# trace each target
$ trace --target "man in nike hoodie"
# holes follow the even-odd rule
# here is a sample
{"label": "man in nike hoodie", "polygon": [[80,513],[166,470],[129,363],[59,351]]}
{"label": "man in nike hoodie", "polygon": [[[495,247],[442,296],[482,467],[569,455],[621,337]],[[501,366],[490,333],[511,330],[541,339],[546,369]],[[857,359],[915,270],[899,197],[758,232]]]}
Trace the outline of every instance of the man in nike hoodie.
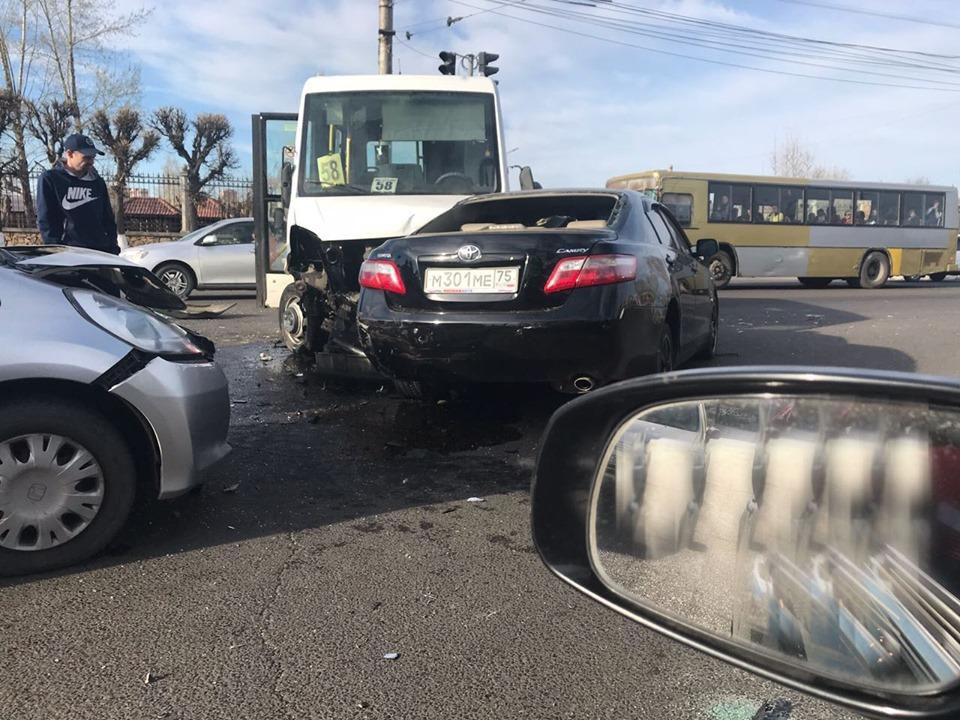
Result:
{"label": "man in nike hoodie", "polygon": [[86,135],[74,134],[64,139],[64,155],[53,168],[42,173],[37,188],[37,224],[45,244],[58,244],[82,247],[119,254],[116,223],[105,183],[94,169],[95,156],[103,154]]}

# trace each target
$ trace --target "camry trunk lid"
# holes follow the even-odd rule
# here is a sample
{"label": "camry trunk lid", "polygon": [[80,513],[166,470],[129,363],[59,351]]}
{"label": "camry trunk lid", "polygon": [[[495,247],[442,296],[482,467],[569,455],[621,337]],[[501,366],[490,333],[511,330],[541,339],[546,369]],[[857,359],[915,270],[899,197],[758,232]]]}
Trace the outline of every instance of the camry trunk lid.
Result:
{"label": "camry trunk lid", "polygon": [[511,231],[507,225],[498,230],[410,236],[390,241],[374,252],[370,258],[393,260],[398,266],[406,288],[405,295],[387,294],[389,305],[398,308],[468,311],[472,309],[502,311],[544,309],[561,305],[568,293],[546,294],[543,288],[556,264],[566,258],[588,255],[599,240],[616,240],[616,233],[607,229],[575,230],[553,229],[529,229]]}

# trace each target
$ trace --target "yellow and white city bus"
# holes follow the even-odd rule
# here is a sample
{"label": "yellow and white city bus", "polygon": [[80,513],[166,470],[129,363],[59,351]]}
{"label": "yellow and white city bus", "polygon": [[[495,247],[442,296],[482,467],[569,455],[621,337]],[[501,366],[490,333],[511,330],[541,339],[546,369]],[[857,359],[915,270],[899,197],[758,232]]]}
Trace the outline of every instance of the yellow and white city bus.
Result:
{"label": "yellow and white city bus", "polygon": [[711,265],[717,286],[724,287],[732,277],[797,277],[805,286],[824,287],[834,279],[845,279],[852,287],[879,288],[892,276],[929,276],[936,281],[957,270],[955,262],[958,233],[958,193],[955,187],[907,185],[683,172],[658,170],[619,176],[607,180],[607,187],[633,189],[651,195],[670,209],[694,243],[704,237],[717,240],[721,249]]}

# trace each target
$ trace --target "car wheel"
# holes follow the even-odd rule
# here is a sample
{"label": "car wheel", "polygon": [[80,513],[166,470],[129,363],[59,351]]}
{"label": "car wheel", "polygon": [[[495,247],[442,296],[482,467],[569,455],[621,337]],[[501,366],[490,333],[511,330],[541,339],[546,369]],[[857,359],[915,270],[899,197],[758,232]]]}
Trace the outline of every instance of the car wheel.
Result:
{"label": "car wheel", "polygon": [[943,272],[934,273],[929,275],[930,280],[934,282],[942,282],[947,277],[947,273]]}
{"label": "car wheel", "polygon": [[675,362],[675,354],[672,330],[669,324],[664,323],[661,333],[657,351],[655,372],[659,373],[673,371]]}
{"label": "car wheel", "polygon": [[880,251],[872,251],[867,253],[861,265],[859,280],[859,286],[863,288],[872,289],[883,287],[890,275],[890,265],[886,254]]}
{"label": "car wheel", "polygon": [[319,319],[315,316],[308,313],[305,299],[306,293],[313,291],[303,281],[297,281],[287,286],[282,293],[279,305],[279,322],[282,341],[290,351],[307,355],[312,355],[322,350],[324,342],[320,337],[322,331],[319,327]]}
{"label": "car wheel", "polygon": [[136,478],[133,458],[122,436],[104,415],[72,402],[51,398],[14,401],[6,406],[0,418],[0,577],[53,570],[80,562],[98,553],[116,536],[128,517],[136,492]]}
{"label": "car wheel", "polygon": [[709,336],[705,344],[697,354],[694,359],[703,360],[711,360],[716,356],[719,336],[719,304],[715,300],[713,312],[711,316]]}
{"label": "car wheel", "polygon": [[718,289],[726,287],[730,282],[734,274],[734,260],[729,252],[722,250],[714,255],[711,259],[708,266],[709,271],[715,285]]}
{"label": "car wheel", "polygon": [[186,300],[196,287],[196,283],[192,272],[189,267],[180,263],[165,263],[155,268],[154,273],[168,289],[182,299]]}
{"label": "car wheel", "polygon": [[825,288],[832,282],[833,278],[817,277],[797,277],[798,281],[805,287],[814,289],[819,288]]}

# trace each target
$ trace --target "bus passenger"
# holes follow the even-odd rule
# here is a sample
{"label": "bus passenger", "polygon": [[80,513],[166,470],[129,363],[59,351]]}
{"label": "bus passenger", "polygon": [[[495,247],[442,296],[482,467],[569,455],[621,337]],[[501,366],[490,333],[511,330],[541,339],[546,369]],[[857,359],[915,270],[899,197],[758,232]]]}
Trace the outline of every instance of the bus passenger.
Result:
{"label": "bus passenger", "polygon": [[779,211],[778,205],[773,205],[770,214],[766,216],[765,221],[771,223],[782,223],[784,219],[783,213]]}
{"label": "bus passenger", "polygon": [[911,208],[908,213],[908,216],[904,222],[904,225],[909,226],[920,226],[920,219],[915,209]]}
{"label": "bus passenger", "polygon": [[925,215],[925,225],[929,226],[938,227],[942,225],[942,212],[940,209],[940,201],[936,199],[927,211]]}
{"label": "bus passenger", "polygon": [[730,219],[729,215],[730,208],[729,203],[729,199],[727,195],[722,195],[719,202],[713,208],[710,219],[713,220],[726,220]]}
{"label": "bus passenger", "polygon": [[866,224],[866,214],[861,210],[857,210],[855,218],[857,225],[862,225]]}

